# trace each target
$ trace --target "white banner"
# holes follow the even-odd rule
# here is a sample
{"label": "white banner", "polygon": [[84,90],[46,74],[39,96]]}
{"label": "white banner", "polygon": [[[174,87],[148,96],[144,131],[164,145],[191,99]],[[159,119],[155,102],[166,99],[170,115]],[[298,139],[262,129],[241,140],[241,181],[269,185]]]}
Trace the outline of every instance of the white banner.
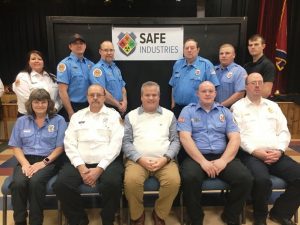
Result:
{"label": "white banner", "polygon": [[184,34],[183,27],[153,27],[149,28],[141,27],[112,27],[112,40],[115,50],[115,60],[142,60],[140,61],[149,60],[154,60],[158,61],[163,60],[177,60],[183,56],[183,36]]}

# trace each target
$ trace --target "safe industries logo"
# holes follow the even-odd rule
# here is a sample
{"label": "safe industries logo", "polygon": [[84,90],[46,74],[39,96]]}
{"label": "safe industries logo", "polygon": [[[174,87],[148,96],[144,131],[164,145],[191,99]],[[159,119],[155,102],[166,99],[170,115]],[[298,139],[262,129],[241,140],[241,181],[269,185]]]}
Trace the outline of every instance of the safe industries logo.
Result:
{"label": "safe industries logo", "polygon": [[135,40],[136,38],[135,34],[132,31],[129,35],[129,33],[125,33],[121,32],[118,36],[119,41],[118,42],[118,46],[121,52],[127,56],[128,56],[134,52],[137,44]]}

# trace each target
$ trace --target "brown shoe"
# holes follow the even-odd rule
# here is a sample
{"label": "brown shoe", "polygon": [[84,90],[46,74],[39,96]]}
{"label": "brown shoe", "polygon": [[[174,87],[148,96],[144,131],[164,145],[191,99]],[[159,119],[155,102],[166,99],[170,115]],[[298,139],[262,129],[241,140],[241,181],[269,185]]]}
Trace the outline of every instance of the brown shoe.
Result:
{"label": "brown shoe", "polygon": [[144,225],[145,223],[145,212],[143,212],[141,216],[141,217],[136,220],[131,220],[131,225]]}
{"label": "brown shoe", "polygon": [[155,211],[156,210],[153,210],[152,215],[152,217],[154,221],[154,225],[165,225],[165,221],[163,219],[159,218]]}

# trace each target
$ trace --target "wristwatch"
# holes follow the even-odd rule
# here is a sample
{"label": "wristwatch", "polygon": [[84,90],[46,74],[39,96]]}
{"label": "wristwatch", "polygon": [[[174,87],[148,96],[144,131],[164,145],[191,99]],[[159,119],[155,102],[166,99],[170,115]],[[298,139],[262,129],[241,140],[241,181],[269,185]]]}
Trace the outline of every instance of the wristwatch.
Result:
{"label": "wristwatch", "polygon": [[167,159],[167,163],[168,163],[172,160],[171,159],[168,155],[164,154],[163,156]]}
{"label": "wristwatch", "polygon": [[43,163],[47,166],[50,162],[50,159],[47,157],[43,159]]}

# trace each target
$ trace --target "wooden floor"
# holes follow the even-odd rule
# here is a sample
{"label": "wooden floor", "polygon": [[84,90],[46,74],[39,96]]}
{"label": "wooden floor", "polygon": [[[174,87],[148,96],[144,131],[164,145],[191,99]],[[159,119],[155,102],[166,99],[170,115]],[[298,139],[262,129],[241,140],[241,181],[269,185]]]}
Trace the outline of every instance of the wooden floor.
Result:
{"label": "wooden floor", "polygon": [[[204,207],[204,211],[205,215],[204,222],[205,225],[220,225],[225,224],[221,221],[220,216],[222,212],[222,207]],[[57,210],[45,210],[44,217],[44,225],[57,225]],[[101,225],[100,217],[99,215],[100,209],[90,209],[87,210],[90,222],[89,225]],[[180,223],[178,215],[179,215],[179,208],[174,208],[167,219],[166,222],[167,225],[179,225]],[[146,225],[152,225],[153,223],[151,217],[152,208],[146,208]],[[12,154],[8,149],[0,154],[0,164],[12,155]],[[246,212],[246,225],[252,224],[251,208],[249,205]],[[300,162],[300,154],[289,149],[286,153],[299,162]],[[8,210],[8,221],[7,225],[14,225],[12,217],[12,210]],[[0,188],[4,180],[6,176],[0,176]],[[267,222],[268,225],[274,225],[277,224],[269,220]],[[1,222],[0,220],[0,225],[2,224],[2,210],[0,216]],[[298,216],[300,212],[298,209]],[[119,224],[116,221],[115,224]]]}

